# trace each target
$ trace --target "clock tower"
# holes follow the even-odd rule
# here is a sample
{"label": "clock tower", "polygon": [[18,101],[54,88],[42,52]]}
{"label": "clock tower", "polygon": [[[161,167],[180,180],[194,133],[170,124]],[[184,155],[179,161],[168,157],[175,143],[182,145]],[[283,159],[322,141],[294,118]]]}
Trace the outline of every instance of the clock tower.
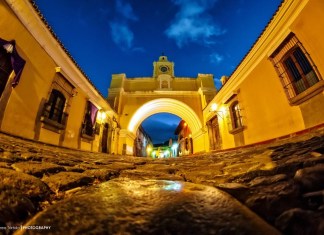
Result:
{"label": "clock tower", "polygon": [[174,77],[174,63],[169,61],[168,62],[167,55],[166,57],[163,53],[159,58],[159,60],[158,61],[154,61],[153,64],[154,69],[153,70],[153,77],[157,78],[159,75],[164,74],[169,75],[172,77]]}

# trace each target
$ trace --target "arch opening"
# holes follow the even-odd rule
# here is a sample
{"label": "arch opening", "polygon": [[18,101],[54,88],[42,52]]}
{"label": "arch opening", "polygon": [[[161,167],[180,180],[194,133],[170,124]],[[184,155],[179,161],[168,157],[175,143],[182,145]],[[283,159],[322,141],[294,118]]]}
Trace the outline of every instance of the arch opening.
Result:
{"label": "arch opening", "polygon": [[198,132],[202,127],[201,121],[197,115],[193,110],[193,109],[186,104],[180,101],[174,99],[166,98],[159,98],[161,99],[156,99],[148,102],[141,106],[132,116],[128,125],[127,130],[135,135],[137,130],[142,122],[147,118],[155,114],[160,113],[168,113],[173,114],[177,116],[186,121],[193,133]]}
{"label": "arch opening", "polygon": [[141,125],[143,129],[149,136],[150,137],[153,144],[161,144],[166,142],[170,140],[170,139],[174,139],[178,138],[175,132],[178,126],[182,119],[179,117],[173,114],[169,113],[159,113],[152,115],[145,119],[141,124]]}

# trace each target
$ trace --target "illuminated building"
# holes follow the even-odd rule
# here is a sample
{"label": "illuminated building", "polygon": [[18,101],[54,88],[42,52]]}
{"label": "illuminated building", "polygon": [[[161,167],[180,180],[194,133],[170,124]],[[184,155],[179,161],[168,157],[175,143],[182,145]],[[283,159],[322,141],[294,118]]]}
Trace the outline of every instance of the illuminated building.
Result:
{"label": "illuminated building", "polygon": [[148,117],[157,113],[171,113],[185,120],[192,133],[192,143],[194,152],[205,152],[206,132],[203,126],[203,115],[202,111],[216,94],[216,90],[212,75],[208,74],[198,74],[197,78],[181,77],[176,77],[174,70],[174,63],[168,60],[167,56],[161,55],[158,60],[153,63],[153,73],[152,77],[145,77],[127,78],[125,74],[113,74],[110,86],[108,92],[108,101],[120,117],[120,124],[121,126],[119,144],[119,152],[127,154],[133,154],[133,142],[136,137],[136,132],[141,123]]}
{"label": "illuminated building", "polygon": [[[57,38],[31,0],[0,0],[0,27],[1,31],[0,50],[0,130],[6,133],[59,146],[119,154],[133,154],[138,151],[153,152],[152,146],[141,144],[137,146],[139,140],[144,144],[145,135],[141,134],[140,125],[148,117],[157,113],[169,113],[179,116],[187,125],[191,132],[191,136],[187,135],[190,145],[181,145],[180,140],[178,148],[195,153],[210,151],[266,142],[286,137],[324,126],[324,83],[323,79],[324,69],[324,1],[316,0],[284,0],[260,36],[232,74],[221,78],[222,86],[217,93],[212,74],[199,74],[194,78],[175,76],[174,65],[165,55],[161,55],[153,64],[152,77],[127,78],[125,74],[113,74],[107,99],[101,95]],[[181,142],[185,143],[186,137]]]}
{"label": "illuminated building", "polygon": [[134,146],[133,155],[135,156],[144,157],[149,156],[151,151],[150,149],[153,146],[151,138],[145,131],[142,127],[141,125],[137,130],[136,135],[136,137],[134,141]]}
{"label": "illuminated building", "polygon": [[189,155],[193,153],[193,144],[191,131],[189,127],[185,121],[183,120],[181,120],[175,131],[175,135],[179,136],[178,137],[177,144],[178,142],[178,155],[180,156],[185,155]]}
{"label": "illuminated building", "polygon": [[0,27],[1,31],[0,42],[0,131],[14,135],[55,145],[85,150],[117,153],[117,145],[119,124],[117,115],[72,58],[34,6],[31,1],[24,0],[18,1],[8,0],[0,1]]}
{"label": "illuminated building", "polygon": [[324,71],[324,38],[323,34],[324,26],[324,1],[314,0],[285,0],[281,5],[260,36],[238,66],[230,76],[222,78],[223,86],[204,111],[204,116],[209,136],[209,150],[225,149],[240,146],[265,142],[287,137],[316,128],[323,127],[324,119],[324,97],[323,93],[324,85],[323,77]]}

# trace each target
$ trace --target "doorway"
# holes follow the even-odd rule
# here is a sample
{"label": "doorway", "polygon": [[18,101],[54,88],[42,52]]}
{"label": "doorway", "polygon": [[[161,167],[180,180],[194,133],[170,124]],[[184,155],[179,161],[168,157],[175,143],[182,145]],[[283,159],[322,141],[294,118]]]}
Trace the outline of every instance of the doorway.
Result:
{"label": "doorway", "polygon": [[221,139],[219,127],[218,118],[219,117],[215,116],[210,121],[209,120],[207,124],[209,136],[210,148],[210,150],[216,150],[221,149]]}
{"label": "doorway", "polygon": [[102,148],[102,152],[104,153],[108,153],[108,142],[107,144],[108,139],[108,135],[109,127],[108,123],[106,123],[103,125],[102,140],[102,145],[101,143]]}

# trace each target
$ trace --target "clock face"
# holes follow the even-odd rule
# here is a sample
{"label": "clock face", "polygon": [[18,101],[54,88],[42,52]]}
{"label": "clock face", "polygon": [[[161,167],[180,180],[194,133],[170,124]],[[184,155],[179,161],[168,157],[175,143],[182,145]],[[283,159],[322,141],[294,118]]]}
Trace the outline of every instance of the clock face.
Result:
{"label": "clock face", "polygon": [[160,71],[164,73],[168,71],[168,67],[166,66],[161,66],[160,69]]}

